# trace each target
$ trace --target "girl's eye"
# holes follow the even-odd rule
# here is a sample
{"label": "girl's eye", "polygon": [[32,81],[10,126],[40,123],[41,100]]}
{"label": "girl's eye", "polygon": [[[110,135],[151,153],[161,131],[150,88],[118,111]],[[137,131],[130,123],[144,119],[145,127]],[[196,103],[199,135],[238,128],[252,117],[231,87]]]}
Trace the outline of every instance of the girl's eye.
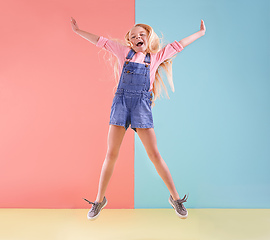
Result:
{"label": "girl's eye", "polygon": [[131,37],[132,39],[136,37],[134,36]]}

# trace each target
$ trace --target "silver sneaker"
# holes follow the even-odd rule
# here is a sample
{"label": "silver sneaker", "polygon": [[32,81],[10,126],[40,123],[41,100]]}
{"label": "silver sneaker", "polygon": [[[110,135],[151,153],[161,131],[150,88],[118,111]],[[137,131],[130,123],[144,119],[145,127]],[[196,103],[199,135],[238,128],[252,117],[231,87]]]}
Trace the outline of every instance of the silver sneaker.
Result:
{"label": "silver sneaker", "polygon": [[175,210],[176,214],[181,218],[183,219],[187,218],[188,214],[188,212],[184,206],[183,203],[186,202],[188,197],[185,195],[183,199],[173,200],[172,196],[170,194],[169,201],[169,202]]}
{"label": "silver sneaker", "polygon": [[92,204],[92,208],[89,211],[87,215],[87,218],[90,220],[95,220],[99,215],[101,211],[107,204],[107,200],[104,195],[103,201],[99,203],[100,202],[94,201],[96,202],[91,202],[86,199],[83,200],[87,201],[90,204]]}

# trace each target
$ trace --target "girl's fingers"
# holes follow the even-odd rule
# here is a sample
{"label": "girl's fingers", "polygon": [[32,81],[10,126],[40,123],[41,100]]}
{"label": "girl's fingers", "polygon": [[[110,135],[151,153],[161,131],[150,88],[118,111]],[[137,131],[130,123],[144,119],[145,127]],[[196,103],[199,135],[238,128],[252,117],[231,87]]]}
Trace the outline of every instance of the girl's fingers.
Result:
{"label": "girl's fingers", "polygon": [[75,20],[75,18],[74,20],[71,16],[71,25],[72,23],[74,27],[75,26],[77,28],[78,28],[77,24]]}
{"label": "girl's fingers", "polygon": [[205,29],[204,21],[202,19],[201,22],[201,29]]}
{"label": "girl's fingers", "polygon": [[71,17],[71,25],[73,30],[76,31],[79,29],[79,28],[74,18]]}

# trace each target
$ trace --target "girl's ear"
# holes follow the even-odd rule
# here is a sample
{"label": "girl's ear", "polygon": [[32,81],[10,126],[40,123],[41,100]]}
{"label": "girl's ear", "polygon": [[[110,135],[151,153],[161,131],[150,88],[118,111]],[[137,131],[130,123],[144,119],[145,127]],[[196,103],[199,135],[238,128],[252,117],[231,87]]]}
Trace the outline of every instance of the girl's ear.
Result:
{"label": "girl's ear", "polygon": [[125,36],[126,44],[127,42],[128,46],[132,47],[133,45],[129,40],[129,35],[130,31],[128,31]]}
{"label": "girl's ear", "polygon": [[131,47],[133,47],[133,46],[132,42],[128,41],[128,45]]}

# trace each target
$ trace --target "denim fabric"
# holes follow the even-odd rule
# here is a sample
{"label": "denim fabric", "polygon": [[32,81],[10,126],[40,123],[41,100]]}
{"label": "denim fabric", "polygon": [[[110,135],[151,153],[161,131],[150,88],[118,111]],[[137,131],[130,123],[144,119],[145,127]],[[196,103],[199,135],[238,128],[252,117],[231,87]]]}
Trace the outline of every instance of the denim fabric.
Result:
{"label": "denim fabric", "polygon": [[144,60],[145,64],[138,63],[129,61],[136,53],[132,48],[127,56],[127,60],[124,65],[119,82],[117,90],[115,94],[111,108],[110,120],[110,124],[121,126],[124,126],[126,130],[130,125],[133,130],[136,131],[136,128],[152,128],[154,127],[151,107],[152,103],[152,92],[149,92],[150,86],[150,54],[147,54]]}

